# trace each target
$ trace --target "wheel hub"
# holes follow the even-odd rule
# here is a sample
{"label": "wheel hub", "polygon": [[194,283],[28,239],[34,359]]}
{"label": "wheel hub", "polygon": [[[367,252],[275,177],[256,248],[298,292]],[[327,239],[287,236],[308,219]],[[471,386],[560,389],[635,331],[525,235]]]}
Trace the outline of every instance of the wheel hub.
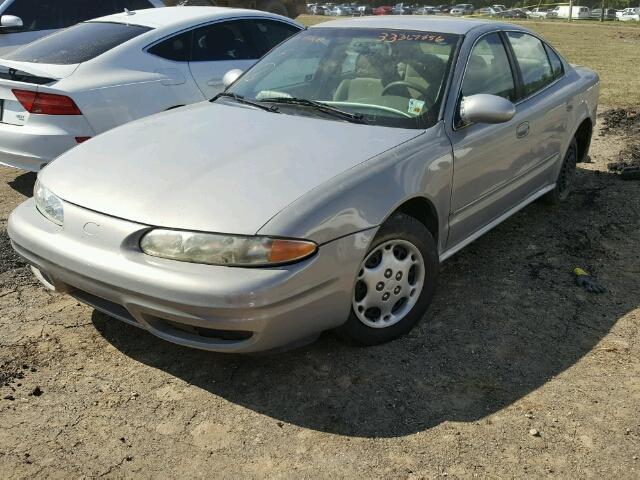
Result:
{"label": "wheel hub", "polygon": [[411,310],[417,301],[423,288],[425,275],[424,260],[418,248],[410,242],[405,240],[392,240],[383,243],[370,252],[364,260],[359,271],[354,292],[352,304],[355,314],[362,323],[373,328],[384,328],[392,325],[402,320]]}

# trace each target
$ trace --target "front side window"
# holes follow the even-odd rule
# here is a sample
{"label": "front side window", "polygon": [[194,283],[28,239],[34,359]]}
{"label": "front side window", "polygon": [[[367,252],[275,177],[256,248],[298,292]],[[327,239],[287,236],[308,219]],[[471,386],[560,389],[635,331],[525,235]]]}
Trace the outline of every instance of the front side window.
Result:
{"label": "front side window", "polygon": [[124,7],[130,10],[149,8],[153,6],[146,0],[24,0],[15,0],[4,13],[21,17],[24,26],[18,31],[36,31],[65,28],[84,21],[124,11]]}
{"label": "front side window", "polygon": [[[425,128],[435,123],[450,68],[460,37],[456,35],[431,32],[377,29],[319,27],[303,31],[271,51],[230,88],[232,92],[250,99],[265,102],[275,98],[305,99],[323,103],[360,116],[366,123],[403,128]],[[299,113],[292,105],[277,104],[282,113]]]}
{"label": "front side window", "polygon": [[531,95],[544,87],[553,81],[554,77],[553,71],[543,44],[540,40],[533,36],[522,32],[506,32],[512,47],[522,75],[523,84],[525,97]]}
{"label": "front side window", "polygon": [[23,32],[56,29],[62,28],[66,26],[60,11],[65,9],[60,7],[64,2],[58,2],[55,0],[15,0],[4,12],[5,15],[13,15],[21,18],[23,22],[23,26],[19,31]]}
{"label": "front side window", "polygon": [[259,19],[257,20],[247,20],[246,24],[254,36],[254,42],[258,49],[258,55],[261,56],[294,34],[299,32],[300,28],[286,23],[270,20]]}
{"label": "front side window", "polygon": [[476,94],[488,94],[500,96],[511,101],[516,101],[516,94],[514,78],[506,51],[502,41],[498,33],[491,33],[481,38],[474,46],[467,63],[462,86],[462,96],[468,96]]}
{"label": "front side window", "polygon": [[67,65],[81,63],[92,59],[152,29],[146,27],[106,22],[87,22],[65,29],[26,45],[8,54],[4,58],[11,60],[24,62]]}

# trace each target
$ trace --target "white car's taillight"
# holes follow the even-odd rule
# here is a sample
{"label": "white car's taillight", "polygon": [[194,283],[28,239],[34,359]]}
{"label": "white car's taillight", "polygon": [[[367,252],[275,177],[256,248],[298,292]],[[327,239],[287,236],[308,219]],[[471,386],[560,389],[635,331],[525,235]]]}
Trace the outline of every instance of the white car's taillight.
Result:
{"label": "white car's taillight", "polygon": [[56,115],[82,115],[80,110],[72,99],[66,96],[62,95],[39,92],[16,89],[12,89],[13,94],[20,103],[28,112],[33,114]]}

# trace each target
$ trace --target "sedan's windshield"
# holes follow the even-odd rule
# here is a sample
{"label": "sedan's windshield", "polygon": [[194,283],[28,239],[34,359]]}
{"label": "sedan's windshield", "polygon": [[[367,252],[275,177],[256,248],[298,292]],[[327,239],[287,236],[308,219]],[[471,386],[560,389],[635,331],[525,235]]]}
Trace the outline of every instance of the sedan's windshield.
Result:
{"label": "sedan's windshield", "polygon": [[276,104],[281,113],[317,115],[335,120],[342,118],[338,115],[326,116],[322,109],[311,109],[309,102],[277,100],[284,99],[309,100],[322,103],[356,115],[363,123],[404,128],[426,128],[435,123],[459,37],[455,35],[430,32],[352,28],[313,28],[296,35],[269,53],[231,87],[229,91],[247,99]]}

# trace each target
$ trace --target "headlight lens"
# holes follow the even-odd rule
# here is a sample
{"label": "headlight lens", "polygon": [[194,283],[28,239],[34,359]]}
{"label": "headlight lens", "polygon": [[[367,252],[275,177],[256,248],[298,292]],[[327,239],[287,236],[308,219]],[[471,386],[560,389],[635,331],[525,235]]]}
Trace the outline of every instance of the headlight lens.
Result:
{"label": "headlight lens", "polygon": [[36,180],[34,188],[34,197],[37,208],[41,214],[57,225],[62,225],[64,220],[64,209],[62,200],[41,184],[39,180]]}
{"label": "headlight lens", "polygon": [[144,235],[140,243],[142,251],[148,255],[187,262],[216,265],[239,266],[261,266],[274,265],[299,261],[315,253],[317,246],[314,242],[298,240],[279,239],[257,236],[242,236],[191,232],[160,229],[154,229]]}

